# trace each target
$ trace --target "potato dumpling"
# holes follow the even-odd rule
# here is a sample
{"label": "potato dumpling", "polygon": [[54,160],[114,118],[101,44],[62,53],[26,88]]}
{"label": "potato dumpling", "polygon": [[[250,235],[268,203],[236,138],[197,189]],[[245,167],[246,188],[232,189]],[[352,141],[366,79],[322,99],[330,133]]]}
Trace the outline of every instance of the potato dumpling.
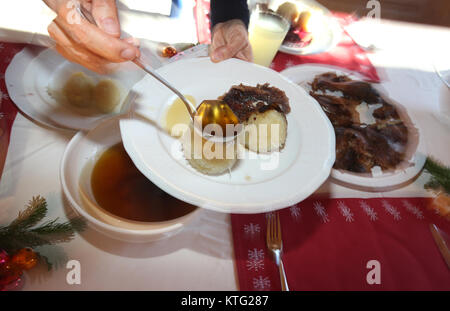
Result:
{"label": "potato dumpling", "polygon": [[244,123],[244,132],[240,139],[243,140],[246,148],[252,151],[260,153],[267,153],[280,150],[284,147],[287,135],[287,120],[285,115],[275,110],[269,110],[262,113],[254,113],[249,117],[248,121]]}
{"label": "potato dumpling", "polygon": [[234,141],[227,143],[217,143],[204,139],[201,134],[194,131],[192,125],[189,130],[185,131],[181,139],[184,154],[187,160],[193,168],[204,174],[211,175],[216,175],[224,173],[233,167],[237,160],[237,145]]}
{"label": "potato dumpling", "polygon": [[308,31],[309,33],[310,29],[308,27],[308,23],[311,17],[311,13],[308,11],[303,11],[305,12],[301,12],[295,25],[295,27],[304,31]]}
{"label": "potato dumpling", "polygon": [[296,4],[295,4],[291,2],[285,2],[279,6],[276,12],[280,15],[282,16],[292,24],[290,25],[295,25],[297,19],[299,15]]}
{"label": "potato dumpling", "polygon": [[92,78],[88,76],[82,72],[78,72],[71,75],[71,76],[66,83],[63,88],[63,93],[68,103],[74,106],[79,107],[88,107],[92,100],[92,94],[95,84]]}
{"label": "potato dumpling", "polygon": [[114,81],[107,79],[100,81],[93,90],[93,100],[98,110],[104,113],[109,113],[113,111],[119,103],[120,97],[120,91],[118,87]]}

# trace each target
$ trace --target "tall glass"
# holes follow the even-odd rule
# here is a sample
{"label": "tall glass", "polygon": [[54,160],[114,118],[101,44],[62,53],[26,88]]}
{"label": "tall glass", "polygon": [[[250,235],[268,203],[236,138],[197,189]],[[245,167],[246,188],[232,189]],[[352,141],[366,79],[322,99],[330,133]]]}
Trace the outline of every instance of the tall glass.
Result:
{"label": "tall glass", "polygon": [[249,30],[249,40],[253,50],[254,62],[260,65],[268,67],[271,63],[283,41],[289,29],[290,25],[288,21],[279,15],[271,12],[265,11],[255,10],[250,17]]}

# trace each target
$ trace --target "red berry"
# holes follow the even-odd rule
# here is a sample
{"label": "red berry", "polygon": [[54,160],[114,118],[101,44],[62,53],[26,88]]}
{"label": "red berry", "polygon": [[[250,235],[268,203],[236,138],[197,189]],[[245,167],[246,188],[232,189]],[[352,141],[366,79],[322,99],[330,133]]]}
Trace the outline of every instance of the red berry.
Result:
{"label": "red berry", "polygon": [[12,256],[11,261],[12,265],[16,266],[21,269],[26,270],[28,270],[32,268],[37,264],[38,258],[37,254],[30,248],[21,248],[17,253]]}

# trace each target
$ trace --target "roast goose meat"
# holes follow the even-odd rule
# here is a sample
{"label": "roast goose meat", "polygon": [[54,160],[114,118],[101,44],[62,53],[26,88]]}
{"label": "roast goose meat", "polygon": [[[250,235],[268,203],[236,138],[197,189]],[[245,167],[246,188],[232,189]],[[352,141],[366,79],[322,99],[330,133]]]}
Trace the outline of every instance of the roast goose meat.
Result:
{"label": "roast goose meat", "polygon": [[[387,102],[369,83],[361,81],[355,81],[344,75],[338,75],[332,72],[317,75],[311,85],[311,94],[318,102],[330,120],[335,130],[336,138],[336,160],[333,168],[360,173],[370,173],[373,167],[378,166],[383,170],[393,169],[404,160],[408,138],[408,128],[401,119],[395,107]],[[372,114],[376,122],[371,124],[360,123],[359,113],[355,108],[363,102],[372,105],[377,105]],[[334,92],[338,91],[342,92],[342,97],[326,94],[326,91]]]}
{"label": "roast goose meat", "polygon": [[356,110],[355,107],[361,103],[355,101],[328,95],[321,95],[311,92],[310,94],[318,101],[324,111],[327,115],[334,127],[335,126],[350,126],[353,124],[359,124],[359,114]]}
{"label": "roast goose meat", "polygon": [[228,92],[219,98],[227,103],[238,118],[240,122],[245,122],[255,112],[263,113],[264,112],[273,109],[281,113],[286,114],[290,112],[289,100],[286,95],[285,92],[275,87],[271,87],[268,83],[263,84],[259,84],[255,87],[247,86],[242,84],[233,86]]}
{"label": "roast goose meat", "polygon": [[380,103],[383,101],[379,93],[368,83],[362,81],[358,81],[352,80],[346,76],[339,76],[331,72],[316,76],[311,86],[313,92],[329,90],[330,91],[341,91],[346,99],[347,98],[354,99],[364,101],[369,104],[373,104]]}

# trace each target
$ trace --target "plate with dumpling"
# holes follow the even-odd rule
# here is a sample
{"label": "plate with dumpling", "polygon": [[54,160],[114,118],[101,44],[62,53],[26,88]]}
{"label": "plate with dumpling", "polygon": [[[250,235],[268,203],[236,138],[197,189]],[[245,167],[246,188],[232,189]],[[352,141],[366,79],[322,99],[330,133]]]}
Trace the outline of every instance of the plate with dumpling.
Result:
{"label": "plate with dumpling", "polygon": [[155,184],[174,197],[200,207],[228,213],[256,213],[270,211],[290,206],[303,200],[311,194],[327,179],[335,158],[335,135],[330,122],[316,101],[301,88],[271,69],[236,59],[231,59],[215,64],[206,57],[177,61],[156,70],[169,81],[197,107],[205,99],[221,99],[228,105],[236,116],[242,129],[235,139],[224,141],[206,139],[195,129],[185,107],[175,94],[149,75],[145,77],[131,89],[137,96],[130,108],[128,116],[120,121],[121,134],[124,147],[138,169]]}
{"label": "plate with dumpling", "polygon": [[47,126],[75,130],[87,130],[92,128],[103,118],[123,113],[132,99],[132,95],[129,91],[132,85],[141,79],[143,75],[140,69],[130,64],[124,64],[116,65],[118,68],[108,75],[99,75],[65,59],[52,49],[37,47],[26,47],[14,57],[6,71],[5,78],[10,97],[24,114],[36,121]]}

